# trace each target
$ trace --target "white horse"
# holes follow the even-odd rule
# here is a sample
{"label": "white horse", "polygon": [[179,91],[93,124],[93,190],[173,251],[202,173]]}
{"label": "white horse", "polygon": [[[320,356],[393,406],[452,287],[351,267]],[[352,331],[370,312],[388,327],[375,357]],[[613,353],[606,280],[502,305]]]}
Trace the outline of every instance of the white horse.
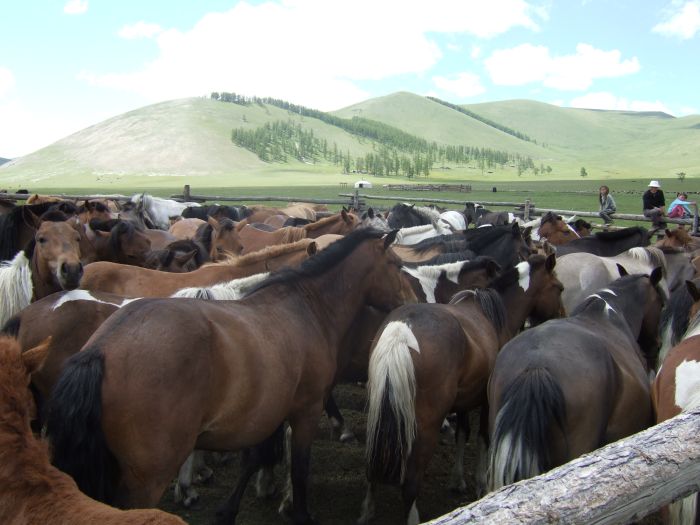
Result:
{"label": "white horse", "polygon": [[132,195],[130,201],[135,204],[141,204],[143,208],[147,213],[158,229],[164,230],[168,230],[170,225],[169,217],[179,217],[184,209],[191,206],[197,207],[202,206],[198,203],[194,202],[179,202],[169,199],[160,198],[144,193]]}
{"label": "white horse", "polygon": [[446,235],[454,233],[452,229],[449,227],[436,221],[436,222],[430,224],[405,228],[401,228],[397,234],[394,244],[407,245],[415,244],[426,239],[441,235]]}

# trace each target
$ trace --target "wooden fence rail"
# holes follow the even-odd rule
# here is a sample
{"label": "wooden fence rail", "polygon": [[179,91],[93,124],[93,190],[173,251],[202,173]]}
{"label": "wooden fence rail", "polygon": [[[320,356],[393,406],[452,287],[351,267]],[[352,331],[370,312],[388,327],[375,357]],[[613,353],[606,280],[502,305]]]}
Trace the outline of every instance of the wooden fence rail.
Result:
{"label": "wooden fence rail", "polygon": [[467,506],[459,508],[428,523],[435,525],[456,525],[488,523],[496,525],[556,523],[623,524],[632,522],[679,498],[700,490],[700,409],[679,416],[583,456],[545,474],[504,487]]}

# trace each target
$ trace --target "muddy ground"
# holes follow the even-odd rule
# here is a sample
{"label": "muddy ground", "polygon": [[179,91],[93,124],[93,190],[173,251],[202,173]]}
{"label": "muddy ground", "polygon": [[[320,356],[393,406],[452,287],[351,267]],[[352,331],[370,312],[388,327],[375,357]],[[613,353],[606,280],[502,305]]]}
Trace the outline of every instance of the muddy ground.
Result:
{"label": "muddy ground", "polygon": [[[364,457],[365,419],[363,412],[365,405],[365,389],[357,385],[340,385],[335,391],[337,403],[359,441],[344,445],[331,437],[331,429],[325,417],[319,422],[319,430],[312,449],[309,506],[314,517],[322,524],[350,525],[356,523],[365,492]],[[470,475],[473,471],[475,452],[470,440],[465,456],[465,472],[467,476],[467,493],[458,495],[447,488],[454,452],[453,442],[444,435],[426,474],[424,485],[418,500],[418,507],[422,521],[429,520],[475,500],[474,480]],[[178,514],[191,525],[212,524],[217,507],[225,501],[235,484],[239,461],[238,456],[223,466],[215,466],[213,480],[197,487],[201,500],[190,509],[183,509],[174,503],[171,489],[164,495],[160,508]],[[275,472],[277,494],[269,500],[257,500],[252,481],[246,492],[237,523],[243,525],[288,524],[292,522],[277,513],[283,487],[282,468],[278,467]],[[377,492],[375,524],[403,524],[399,488],[383,486]],[[644,525],[661,523],[656,515],[643,520]]]}

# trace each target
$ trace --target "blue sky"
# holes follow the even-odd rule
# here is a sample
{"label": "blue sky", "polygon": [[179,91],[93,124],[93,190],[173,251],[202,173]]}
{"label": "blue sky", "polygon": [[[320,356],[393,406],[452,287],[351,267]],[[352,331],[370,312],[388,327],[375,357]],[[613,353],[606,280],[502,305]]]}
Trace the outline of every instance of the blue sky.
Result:
{"label": "blue sky", "polygon": [[700,0],[425,0],[273,0],[264,1],[206,0],[26,0],[2,3],[0,41],[0,156],[13,157],[30,153],[76,131],[123,112],[160,101],[221,91],[280,98],[299,104],[328,111],[399,90],[434,96],[459,104],[511,99],[531,99],[568,107],[634,110],[662,110],[677,116],[700,113]]}

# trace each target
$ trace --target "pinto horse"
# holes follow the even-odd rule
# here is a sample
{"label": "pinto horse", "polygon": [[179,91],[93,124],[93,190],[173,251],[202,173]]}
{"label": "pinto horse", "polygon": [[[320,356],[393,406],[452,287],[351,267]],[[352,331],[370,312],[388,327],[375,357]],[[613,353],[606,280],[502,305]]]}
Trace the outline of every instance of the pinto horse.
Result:
{"label": "pinto horse", "polygon": [[[90,339],[83,350],[69,361],[54,391],[47,425],[57,466],[75,477],[80,487],[101,499],[129,507],[154,506],[193,448],[228,451],[251,447],[278,435],[281,424],[288,419],[292,430],[293,522],[309,523],[306,497],[311,443],[326,396],[334,378],[338,344],[359,310],[367,304],[388,311],[415,297],[401,274],[399,260],[389,248],[394,236],[363,228],[334,243],[297,269],[278,272],[240,301],[201,301],[193,299],[149,299],[133,302],[113,314]],[[239,501],[235,493],[224,512],[230,522],[236,514]],[[188,389],[172,389],[173,384],[188,384]],[[275,330],[259,329],[273,321]]]}
{"label": "pinto horse", "polygon": [[566,318],[547,322],[524,332],[504,346],[498,356],[489,382],[488,395],[491,444],[489,456],[489,484],[491,490],[541,473],[606,444],[639,431],[654,423],[650,392],[648,361],[653,360],[658,349],[658,325],[664,298],[658,286],[662,277],[661,267],[650,274],[628,274],[620,267],[621,278],[591,296]]}
{"label": "pinto horse", "polygon": [[403,515],[409,524],[419,523],[416,501],[426,468],[436,446],[444,418],[453,411],[458,413],[457,484],[464,485],[461,472],[468,411],[484,405],[488,379],[496,356],[502,344],[515,335],[529,316],[535,322],[560,316],[563,310],[560,299],[562,287],[554,274],[555,256],[532,255],[529,260],[507,270],[495,280],[487,290],[470,290],[458,293],[449,304],[419,304],[400,307],[389,315],[375,338],[369,362],[367,436],[366,458],[369,486],[359,523],[366,523],[373,514],[373,495],[375,482],[399,483],[402,487]]}
{"label": "pinto horse", "polygon": [[244,277],[263,272],[267,272],[298,264],[303,260],[316,253],[316,243],[310,239],[304,239],[295,243],[271,247],[239,257],[232,257],[219,263],[207,264],[193,271],[185,273],[170,273],[133,266],[106,262],[97,262],[87,265],[81,283],[82,289],[112,293],[126,297],[166,297],[185,287],[207,286],[215,283]]}
{"label": "pinto horse", "polygon": [[179,517],[155,509],[133,510],[126,511],[115,509],[92,499],[80,492],[71,478],[50,464],[48,448],[45,443],[35,438],[30,427],[34,405],[28,385],[30,375],[41,367],[46,354],[47,342],[21,354],[16,340],[0,336],[0,482],[3,488],[0,492],[0,523],[12,524],[69,523],[75,525],[85,525],[99,523],[106,525],[128,524],[137,525],[185,525]]}
{"label": "pinto horse", "polygon": [[[695,409],[700,406],[700,315],[698,311],[700,293],[694,282],[688,282],[688,291],[695,301],[688,324],[688,328],[678,345],[670,350],[659,371],[652,386],[652,397],[656,413],[656,422],[660,423],[681,413]],[[671,523],[681,523],[694,524],[697,520],[697,502],[698,494],[696,493],[669,505],[669,511],[672,518]]]}
{"label": "pinto horse", "polygon": [[36,231],[33,239],[11,260],[0,264],[0,320],[0,327],[12,316],[35,300],[57,291],[74,289],[78,286],[83,273],[80,248],[80,234],[74,225],[66,221],[66,216],[60,212],[48,212],[38,219],[34,216]]}

